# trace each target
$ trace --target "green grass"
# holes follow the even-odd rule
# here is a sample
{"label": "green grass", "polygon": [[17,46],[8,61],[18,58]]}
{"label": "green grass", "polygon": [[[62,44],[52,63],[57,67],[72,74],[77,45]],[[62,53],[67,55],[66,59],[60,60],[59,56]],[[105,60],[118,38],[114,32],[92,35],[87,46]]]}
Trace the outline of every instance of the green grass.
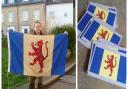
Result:
{"label": "green grass", "polygon": [[2,48],[2,89],[17,89],[15,88],[24,84],[28,81],[28,77],[16,75],[15,74],[11,74],[7,72],[8,66],[8,49],[6,48]]}

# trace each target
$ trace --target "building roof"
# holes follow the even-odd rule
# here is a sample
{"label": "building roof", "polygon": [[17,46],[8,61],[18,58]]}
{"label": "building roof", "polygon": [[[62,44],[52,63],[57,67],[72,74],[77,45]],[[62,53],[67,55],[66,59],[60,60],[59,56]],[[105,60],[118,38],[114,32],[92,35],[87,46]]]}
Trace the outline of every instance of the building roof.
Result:
{"label": "building roof", "polygon": [[20,5],[31,4],[42,3],[46,3],[46,0],[30,0],[26,1],[20,0],[14,0],[14,3],[10,4],[9,1],[10,0],[4,0],[4,4],[2,4],[3,7],[6,6],[4,7],[9,6],[13,6]]}
{"label": "building roof", "polygon": [[46,4],[53,4],[66,3],[70,3],[76,0],[46,0]]}

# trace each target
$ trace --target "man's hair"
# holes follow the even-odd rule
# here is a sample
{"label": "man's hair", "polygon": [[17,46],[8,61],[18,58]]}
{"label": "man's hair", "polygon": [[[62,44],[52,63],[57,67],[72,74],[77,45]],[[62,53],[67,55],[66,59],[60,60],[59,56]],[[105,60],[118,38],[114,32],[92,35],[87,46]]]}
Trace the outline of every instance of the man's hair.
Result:
{"label": "man's hair", "polygon": [[35,25],[35,24],[39,23],[41,27],[41,22],[37,21],[34,23],[34,27]]}

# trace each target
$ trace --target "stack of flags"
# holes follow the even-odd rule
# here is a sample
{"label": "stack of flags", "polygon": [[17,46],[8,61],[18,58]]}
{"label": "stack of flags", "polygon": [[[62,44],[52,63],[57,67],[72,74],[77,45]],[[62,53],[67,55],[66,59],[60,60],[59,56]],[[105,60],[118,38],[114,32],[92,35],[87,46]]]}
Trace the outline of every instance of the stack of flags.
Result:
{"label": "stack of flags", "polygon": [[117,18],[117,11],[115,7],[112,7],[95,3],[93,2],[89,2],[86,12],[80,20],[78,24],[78,34],[79,34],[78,38],[81,43],[86,47],[90,49],[91,49],[91,51],[88,69],[88,75],[111,83],[114,84],[124,87],[126,87],[126,49],[119,46],[122,39],[122,35],[115,31],[117,30],[114,30],[118,27]]}

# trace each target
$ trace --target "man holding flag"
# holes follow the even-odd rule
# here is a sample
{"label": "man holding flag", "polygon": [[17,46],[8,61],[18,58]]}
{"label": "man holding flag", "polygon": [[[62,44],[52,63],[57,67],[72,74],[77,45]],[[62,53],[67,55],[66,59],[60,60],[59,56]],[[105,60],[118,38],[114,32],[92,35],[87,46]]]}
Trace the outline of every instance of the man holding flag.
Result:
{"label": "man holding flag", "polygon": [[[43,89],[43,85],[42,80],[43,78],[42,77],[38,77],[30,76],[30,80],[29,89],[35,89],[35,81],[37,77],[39,80],[38,84],[38,88],[36,89]],[[44,33],[42,33],[41,28],[41,23],[40,22],[36,22],[34,26],[34,35],[44,35]]]}
{"label": "man holding flag", "polygon": [[9,55],[8,72],[20,75],[25,75],[30,76],[30,80],[29,89],[35,89],[35,81],[38,77],[39,81],[38,84],[37,89],[43,89],[42,76],[46,76],[57,75],[63,76],[65,72],[66,56],[68,44],[68,38],[67,34],[66,32],[62,33],[63,34],[51,35],[44,35],[41,30],[41,24],[40,22],[36,22],[34,26],[34,35],[29,34],[25,34],[17,32],[11,31],[8,32],[8,41]]}

